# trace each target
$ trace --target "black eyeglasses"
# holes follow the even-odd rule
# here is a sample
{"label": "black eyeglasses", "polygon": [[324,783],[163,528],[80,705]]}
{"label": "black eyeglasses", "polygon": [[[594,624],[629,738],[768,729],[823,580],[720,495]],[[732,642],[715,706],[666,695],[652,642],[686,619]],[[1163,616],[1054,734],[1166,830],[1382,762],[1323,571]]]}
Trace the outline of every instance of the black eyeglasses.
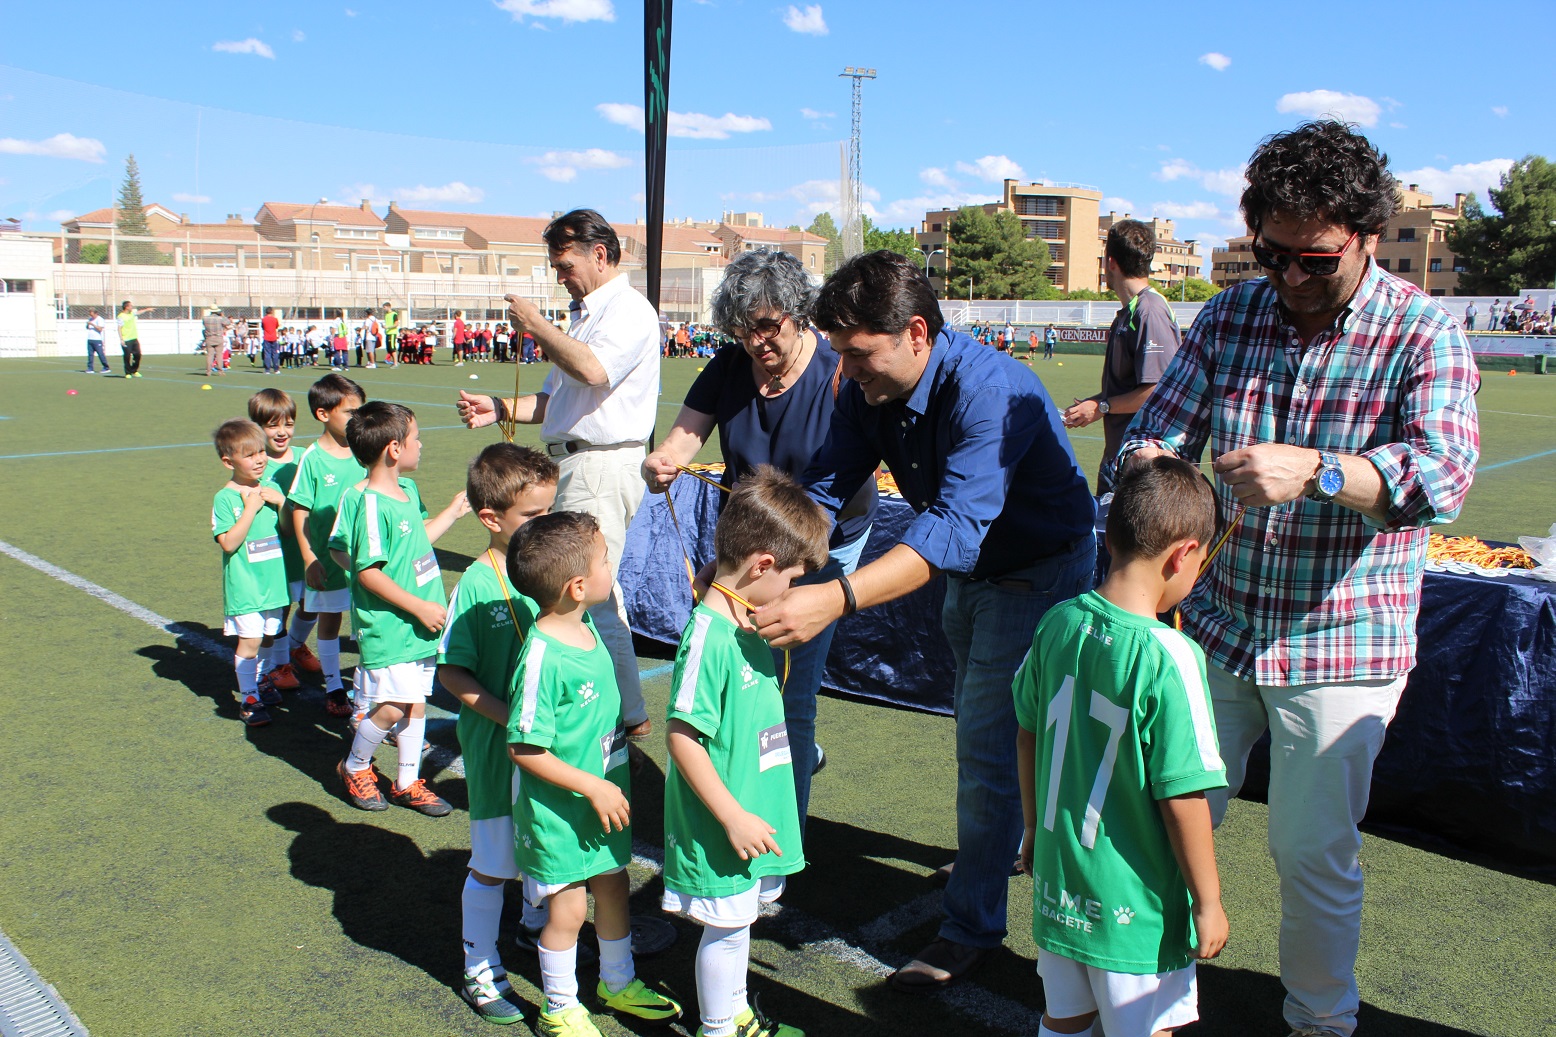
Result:
{"label": "black eyeglasses", "polygon": [[1326,276],[1334,274],[1346,252],[1360,234],[1356,230],[1336,252],[1293,252],[1272,249],[1257,243],[1251,243],[1250,248],[1257,263],[1262,267],[1283,273],[1294,260],[1304,272],[1314,276]]}
{"label": "black eyeglasses", "polygon": [[777,335],[781,330],[785,321],[791,318],[789,314],[781,314],[777,319],[770,318],[758,320],[737,329],[737,337],[744,338],[754,338],[762,340],[769,340]]}

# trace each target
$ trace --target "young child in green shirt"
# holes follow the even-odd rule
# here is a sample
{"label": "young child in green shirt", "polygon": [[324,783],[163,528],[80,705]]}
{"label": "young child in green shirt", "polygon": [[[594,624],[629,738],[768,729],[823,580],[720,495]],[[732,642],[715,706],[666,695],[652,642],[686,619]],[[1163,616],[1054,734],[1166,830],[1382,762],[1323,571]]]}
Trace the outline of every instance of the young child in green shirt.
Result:
{"label": "young child in green shirt", "polygon": [[304,571],[303,608],[317,616],[317,652],[326,691],[326,713],[333,717],[350,717],[352,710],[345,693],[341,674],[339,640],[342,616],[350,609],[349,578],[329,554],[328,543],[342,494],[367,474],[353,456],[346,440],[346,429],[352,415],[366,402],[365,391],[355,381],[333,371],[310,386],[308,397],[310,412],[323,427],[323,435],[302,454],[288,497],[293,528]]}
{"label": "young child in green shirt", "polygon": [[432,544],[469,508],[462,490],[439,516],[428,520],[416,484],[404,475],[417,470],[422,448],[414,412],[402,405],[377,401],[360,406],[347,425],[346,438],[354,456],[369,472],[362,493],[345,497],[328,545],[336,563],[351,574],[352,619],[360,657],[359,697],[368,710],[354,735],[349,755],[337,766],[350,803],[364,810],[386,809],[371,762],[373,752],[397,724],[398,769],[390,800],[430,816],[445,816],[452,808],[419,778],[421,751],[425,738],[425,702],[432,692],[438,637],[446,621],[445,592]]}
{"label": "young child in green shirt", "polygon": [[681,1006],[636,979],[631,944],[627,865],[631,857],[628,748],[612,658],[586,609],[611,597],[613,580],[606,543],[593,516],[574,511],[536,517],[511,538],[507,563],[513,586],[539,606],[539,614],[522,650],[512,684],[508,736],[510,755],[521,773],[513,810],[516,863],[524,876],[525,900],[550,909],[538,946],[545,1002],[535,1028],[544,1037],[600,1037],[588,1010],[578,999],[577,942],[592,891],[601,972],[596,995],[605,1008],[653,1022],[667,1023],[679,1017]]}
{"label": "young child in green shirt", "polygon": [[286,498],[274,484],[265,480],[266,458],[264,432],[256,423],[243,419],[232,419],[219,426],[213,434],[215,450],[232,477],[213,498],[212,532],[223,553],[224,633],[238,638],[234,661],[242,721],[252,728],[270,723],[270,717],[264,706],[280,702],[280,693],[259,687],[260,649],[268,650],[281,627],[281,611],[287,602],[285,571],[278,528],[279,510]]}
{"label": "young child in green shirt", "polygon": [[463,997],[482,1018],[504,1025],[520,1020],[523,1011],[514,999],[497,947],[505,881],[521,878],[515,861],[513,820],[514,766],[507,747],[510,687],[520,651],[540,608],[511,585],[505,564],[512,536],[529,521],[549,512],[554,500],[559,472],[556,463],[537,450],[509,443],[487,445],[468,467],[466,493],[471,509],[490,535],[487,549],[465,570],[451,597],[438,655],[438,679],[461,704],[456,729],[462,751],[469,802],[472,851],[462,897],[463,942],[465,962]]}
{"label": "young child in green shirt", "polygon": [[702,1037],[804,1037],[801,1030],[767,1019],[747,992],[751,928],[762,904],[780,897],[787,877],[805,864],[781,686],[770,647],[756,632],[749,614],[786,590],[795,579],[827,563],[830,521],[794,480],[771,466],[761,466],[738,482],[716,526],[716,573],[684,632],[675,662],[668,718],[669,767],[665,785],[664,909],[693,919],[704,926],[695,964]]}
{"label": "young child in green shirt", "polygon": [[1126,469],[1115,490],[1105,532],[1113,566],[1100,588],[1051,608],[1038,626],[1030,651],[1014,681],[1019,777],[1025,824],[1020,858],[1034,885],[1033,932],[1046,1001],[1039,1037],[1090,1035],[1098,1018],[1107,1037],[1160,1037],[1199,1018],[1194,958],[1214,958],[1225,944],[1228,928],[1220,897],[1206,789],[1225,787],[1201,648],[1156,617],[1175,608],[1193,587],[1217,526],[1212,487],[1192,464],[1163,456]]}
{"label": "young child in green shirt", "polygon": [[[303,608],[304,568],[289,504],[282,504],[280,531],[289,602],[282,610],[281,627],[286,636],[278,635],[261,665],[264,680],[280,691],[295,690],[301,686],[296,669],[314,673],[320,672],[320,663],[306,645],[318,617]],[[266,387],[251,395],[247,406],[249,418],[265,431],[267,460],[266,477],[285,494],[289,494],[296,477],[298,461],[292,446],[296,420],[296,406],[290,395],[280,389]],[[294,602],[300,606],[288,625],[290,607]]]}

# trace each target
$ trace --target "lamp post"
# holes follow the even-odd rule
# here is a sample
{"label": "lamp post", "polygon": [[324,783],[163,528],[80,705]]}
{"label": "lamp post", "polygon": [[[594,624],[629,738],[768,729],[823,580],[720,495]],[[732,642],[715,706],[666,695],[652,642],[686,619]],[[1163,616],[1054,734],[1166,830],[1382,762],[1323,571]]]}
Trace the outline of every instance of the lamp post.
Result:
{"label": "lamp post", "polygon": [[937,248],[927,253],[922,249],[917,246],[912,246],[913,250],[921,255],[924,260],[924,271],[927,280],[930,275],[930,265],[932,257],[936,255],[944,255],[946,251],[942,248]]}
{"label": "lamp post", "polygon": [[[1556,290],[1556,272],[1553,272],[1552,290]],[[1556,219],[1547,221],[1552,228],[1556,228]]]}

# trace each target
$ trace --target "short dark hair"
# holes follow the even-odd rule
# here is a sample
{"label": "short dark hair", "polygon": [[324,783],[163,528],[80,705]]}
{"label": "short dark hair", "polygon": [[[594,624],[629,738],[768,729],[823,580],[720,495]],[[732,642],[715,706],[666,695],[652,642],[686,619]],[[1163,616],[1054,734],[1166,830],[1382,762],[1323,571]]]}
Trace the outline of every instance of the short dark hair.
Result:
{"label": "short dark hair", "polygon": [[510,541],[506,564],[510,580],[518,591],[530,598],[543,608],[551,608],[558,602],[565,584],[577,577],[587,575],[593,560],[594,537],[599,531],[598,521],[592,515],[581,512],[554,512],[533,519],[518,530]]}
{"label": "short dark hair", "polygon": [[218,456],[224,459],[240,456],[236,452],[239,448],[250,447],[256,452],[264,450],[266,439],[262,428],[254,422],[247,419],[235,418],[224,422],[213,431],[213,442]]}
{"label": "short dark hair", "polygon": [[316,418],[319,411],[332,412],[346,399],[353,396],[364,403],[367,401],[366,393],[357,382],[339,373],[332,373],[319,378],[309,389],[308,398],[310,411]]}
{"label": "short dark hair", "polygon": [[296,406],[291,396],[283,391],[269,386],[256,392],[248,401],[248,412],[250,419],[262,427],[296,418]]}
{"label": "short dark hair", "polygon": [[720,566],[735,567],[754,554],[765,552],[772,554],[779,570],[803,563],[807,572],[814,572],[826,564],[831,523],[822,510],[791,476],[769,465],[761,465],[739,480],[720,516],[715,533],[716,555]]}
{"label": "short dark hair", "polygon": [[1333,120],[1316,120],[1263,140],[1253,154],[1246,171],[1248,184],[1241,197],[1240,207],[1249,229],[1257,235],[1268,217],[1278,214],[1299,220],[1320,219],[1343,225],[1362,234],[1381,234],[1397,210],[1398,181],[1387,170],[1388,160],[1369,140],[1347,124]]}
{"label": "short dark hair", "polygon": [[500,513],[512,506],[518,495],[532,485],[558,483],[559,467],[549,457],[532,448],[507,442],[487,445],[470,463],[467,472],[467,498],[471,509],[477,512],[487,508]]}
{"label": "short dark hair", "polygon": [[559,253],[575,247],[584,252],[592,251],[594,244],[605,245],[608,263],[614,267],[619,264],[621,254],[619,236],[599,212],[591,209],[576,209],[552,220],[542,232],[542,236],[550,251]]}
{"label": "short dark hair", "polygon": [[819,292],[814,306],[813,323],[825,333],[863,328],[874,334],[901,335],[914,315],[925,319],[931,343],[937,337],[944,323],[939,304],[924,272],[914,261],[887,249],[858,255],[844,262],[825,282]]}
{"label": "short dark hair", "polygon": [[1106,256],[1114,260],[1126,278],[1149,278],[1156,249],[1156,238],[1151,226],[1139,220],[1127,219],[1113,224],[1108,231],[1105,249]]}
{"label": "short dark hair", "polygon": [[1127,465],[1115,488],[1107,519],[1106,534],[1109,549],[1117,562],[1158,556],[1179,540],[1191,539],[1209,545],[1217,529],[1217,504],[1210,483],[1193,464],[1176,457],[1160,456]]}
{"label": "short dark hair", "polygon": [[410,425],[415,416],[411,409],[403,405],[386,401],[374,401],[362,405],[352,416],[346,427],[346,440],[354,458],[366,469],[379,462],[388,446],[394,442],[404,442],[410,433]]}

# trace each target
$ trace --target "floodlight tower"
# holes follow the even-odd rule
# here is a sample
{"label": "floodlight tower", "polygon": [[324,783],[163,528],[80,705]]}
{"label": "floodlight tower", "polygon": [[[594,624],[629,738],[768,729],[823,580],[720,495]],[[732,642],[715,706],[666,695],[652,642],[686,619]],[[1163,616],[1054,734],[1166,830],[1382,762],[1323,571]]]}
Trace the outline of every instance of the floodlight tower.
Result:
{"label": "floodlight tower", "polygon": [[839,76],[852,79],[852,118],[848,160],[848,181],[843,202],[844,225],[842,229],[844,258],[863,252],[862,209],[861,127],[862,80],[878,78],[875,68],[847,66]]}

